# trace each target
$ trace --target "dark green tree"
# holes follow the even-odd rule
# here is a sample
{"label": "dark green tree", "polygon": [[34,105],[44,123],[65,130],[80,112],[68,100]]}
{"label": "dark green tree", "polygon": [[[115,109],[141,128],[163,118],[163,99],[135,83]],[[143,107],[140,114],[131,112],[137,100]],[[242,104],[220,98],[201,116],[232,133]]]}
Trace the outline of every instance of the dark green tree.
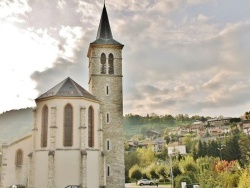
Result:
{"label": "dark green tree", "polygon": [[159,176],[157,172],[157,165],[153,164],[149,166],[146,170],[146,172],[150,178],[151,179],[159,179]]}
{"label": "dark green tree", "polygon": [[241,154],[239,161],[240,165],[246,167],[244,166],[248,166],[250,163],[249,161],[250,157],[250,136],[245,134],[246,133],[241,133],[238,141],[239,146],[240,150],[240,154]]}
{"label": "dark green tree", "polygon": [[134,165],[129,171],[129,177],[132,179],[136,180],[136,184],[138,180],[142,178],[142,173],[141,169],[138,165]]}
{"label": "dark green tree", "polygon": [[238,141],[239,141],[239,135],[237,134],[238,135],[233,135],[230,137],[226,139],[225,145],[221,151],[222,153],[222,159],[224,160],[231,161],[236,160],[240,160],[241,156],[241,153]]}

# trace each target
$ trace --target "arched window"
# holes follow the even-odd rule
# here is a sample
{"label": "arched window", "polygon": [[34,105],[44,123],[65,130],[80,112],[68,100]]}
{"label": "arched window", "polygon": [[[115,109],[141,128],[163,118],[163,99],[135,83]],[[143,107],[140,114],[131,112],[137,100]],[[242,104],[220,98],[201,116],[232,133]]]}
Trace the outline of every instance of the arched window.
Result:
{"label": "arched window", "polygon": [[106,74],[106,56],[103,52],[101,55],[101,74]]}
{"label": "arched window", "polygon": [[109,69],[109,74],[114,74],[114,58],[112,53],[110,53],[109,56],[108,61],[109,67],[108,71]]}
{"label": "arched window", "polygon": [[94,111],[92,106],[90,106],[88,110],[88,146],[90,147],[94,147]]}
{"label": "arched window", "polygon": [[15,163],[16,161],[16,166],[21,166],[23,162],[23,153],[21,149],[18,149],[16,152],[16,158]]}
{"label": "arched window", "polygon": [[72,146],[73,144],[73,109],[71,105],[69,104],[67,104],[64,109],[64,146]]}
{"label": "arched window", "polygon": [[41,147],[47,147],[48,127],[48,109],[47,105],[45,105],[42,110],[42,119],[41,134]]}

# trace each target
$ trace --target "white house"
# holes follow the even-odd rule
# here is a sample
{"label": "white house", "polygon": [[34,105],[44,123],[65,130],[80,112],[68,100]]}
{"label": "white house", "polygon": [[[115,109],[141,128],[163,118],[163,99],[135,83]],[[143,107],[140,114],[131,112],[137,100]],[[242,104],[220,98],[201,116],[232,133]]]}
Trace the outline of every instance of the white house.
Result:
{"label": "white house", "polygon": [[182,144],[179,143],[179,142],[175,142],[171,144],[170,144],[167,146],[168,150],[168,154],[170,154],[170,155],[175,153],[175,152],[182,155],[185,154],[186,154],[186,146]]}

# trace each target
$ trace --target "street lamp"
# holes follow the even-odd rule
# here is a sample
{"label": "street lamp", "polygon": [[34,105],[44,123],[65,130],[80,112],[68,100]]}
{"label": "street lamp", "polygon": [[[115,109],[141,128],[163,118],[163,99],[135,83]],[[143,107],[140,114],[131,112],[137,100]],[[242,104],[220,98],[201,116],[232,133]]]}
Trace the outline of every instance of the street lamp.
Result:
{"label": "street lamp", "polygon": [[171,150],[171,152],[169,154],[170,162],[169,160],[170,165],[170,169],[171,183],[171,188],[174,188],[174,182],[173,169],[173,165],[172,156],[176,156],[178,153],[178,151],[177,151],[175,149]]}
{"label": "street lamp", "polygon": [[218,149],[220,152],[220,160],[222,160],[222,152],[221,151],[225,145],[221,145]]}

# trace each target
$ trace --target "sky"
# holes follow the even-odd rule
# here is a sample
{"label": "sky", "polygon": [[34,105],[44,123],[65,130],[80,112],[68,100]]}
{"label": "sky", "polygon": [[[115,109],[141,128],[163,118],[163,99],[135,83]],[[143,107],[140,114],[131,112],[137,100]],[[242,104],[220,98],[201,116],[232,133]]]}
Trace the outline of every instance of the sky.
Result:
{"label": "sky", "polygon": [[[106,0],[106,6],[114,39],[125,45],[123,49],[123,74],[124,114],[132,113],[141,115],[152,114],[164,115],[168,114],[175,115],[181,114],[211,116],[238,117],[250,110],[250,0],[244,0],[110,0]],[[0,7],[0,113],[10,110],[35,106],[34,99],[69,76],[88,91],[88,64],[87,51],[90,43],[95,40],[103,6],[104,0],[0,0]]]}

